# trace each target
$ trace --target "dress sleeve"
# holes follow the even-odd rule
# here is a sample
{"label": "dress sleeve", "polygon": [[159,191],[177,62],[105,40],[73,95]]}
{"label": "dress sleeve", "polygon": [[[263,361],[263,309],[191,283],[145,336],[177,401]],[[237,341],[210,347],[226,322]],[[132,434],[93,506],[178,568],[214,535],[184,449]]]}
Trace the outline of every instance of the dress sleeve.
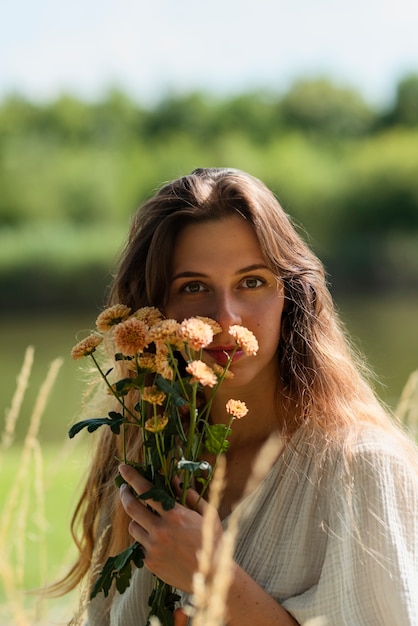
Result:
{"label": "dress sleeve", "polygon": [[327,495],[328,518],[325,524],[327,535],[327,543],[324,561],[317,583],[301,595],[284,600],[283,605],[301,625],[310,619],[322,618],[321,625],[332,626],[418,626],[418,478],[415,471],[401,456],[378,447],[368,446],[355,450],[349,472],[344,470],[341,463],[336,463],[328,484]]}

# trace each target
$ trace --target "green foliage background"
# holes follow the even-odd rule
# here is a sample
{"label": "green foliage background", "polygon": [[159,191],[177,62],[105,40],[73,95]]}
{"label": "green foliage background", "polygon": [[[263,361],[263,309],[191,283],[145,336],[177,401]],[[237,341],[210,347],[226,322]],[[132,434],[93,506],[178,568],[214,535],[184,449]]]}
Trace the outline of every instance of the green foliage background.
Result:
{"label": "green foliage background", "polygon": [[104,289],[133,211],[161,183],[200,166],[235,166],[261,177],[275,192],[286,209],[308,234],[312,244],[326,264],[336,291],[388,290],[417,288],[418,278],[418,75],[407,76],[399,83],[395,100],[389,109],[375,110],[356,92],[321,79],[297,82],[284,94],[255,92],[221,99],[202,92],[166,97],[148,109],[114,89],[98,102],[84,102],[67,94],[50,103],[37,104],[15,94],[0,102],[0,293],[2,311],[23,309],[44,310],[50,306],[67,311],[102,303]]}

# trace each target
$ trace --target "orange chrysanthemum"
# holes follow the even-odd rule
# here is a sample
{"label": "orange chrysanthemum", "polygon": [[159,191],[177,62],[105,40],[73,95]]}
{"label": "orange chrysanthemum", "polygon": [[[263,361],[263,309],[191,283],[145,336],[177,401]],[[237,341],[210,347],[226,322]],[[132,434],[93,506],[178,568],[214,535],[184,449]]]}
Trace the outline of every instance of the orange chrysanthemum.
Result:
{"label": "orange chrysanthemum", "polygon": [[76,360],[82,358],[91,354],[95,351],[97,347],[103,340],[103,336],[97,333],[93,333],[87,337],[79,342],[73,347],[71,351],[71,355],[72,359]]}
{"label": "orange chrysanthemum", "polygon": [[234,325],[229,327],[229,333],[235,340],[239,347],[243,349],[248,355],[255,355],[258,350],[258,342],[256,338],[252,332],[246,328],[242,326],[238,325]]}
{"label": "orange chrysanthemum", "polygon": [[148,327],[144,322],[133,317],[132,317],[117,325],[114,332],[114,341],[118,350],[127,356],[141,353],[148,344]]}
{"label": "orange chrysanthemum", "polygon": [[196,316],[196,319],[200,320],[204,322],[210,326],[214,335],[218,334],[222,332],[222,328],[220,324],[216,321],[214,319],[203,316]]}
{"label": "orange chrysanthemum", "polygon": [[110,330],[114,326],[126,320],[129,316],[131,308],[125,305],[121,304],[116,304],[106,309],[101,313],[99,315],[96,320],[96,326],[99,331],[105,332]]}
{"label": "orange chrysanthemum", "polygon": [[157,308],[148,306],[147,307],[143,307],[138,310],[131,316],[142,321],[150,327],[154,325],[163,319],[163,315]]}
{"label": "orange chrysanthemum", "polygon": [[159,374],[164,378],[171,381],[174,379],[174,371],[169,362],[168,357],[168,349],[164,344],[159,347],[155,356],[155,372]]}
{"label": "orange chrysanthemum", "polygon": [[179,334],[180,325],[175,319],[164,319],[154,325],[149,332],[150,343],[154,342],[159,345],[166,343],[174,346],[180,349],[184,346]]}
{"label": "orange chrysanthemum", "polygon": [[209,345],[213,339],[213,330],[210,324],[198,318],[190,318],[183,321],[180,326],[180,332],[182,337],[192,350],[199,350]]}
{"label": "orange chrysanthemum", "polygon": [[147,402],[153,404],[159,405],[161,406],[166,398],[166,394],[158,389],[154,384],[153,386],[145,387],[142,392],[142,399]]}
{"label": "orange chrysanthemum", "polygon": [[248,413],[248,409],[245,403],[239,400],[230,399],[226,404],[226,409],[229,414],[231,414],[234,418],[239,419],[243,417]]}
{"label": "orange chrysanthemum", "polygon": [[165,415],[155,416],[150,418],[146,421],[144,426],[146,430],[153,433],[157,433],[163,431],[168,423],[168,417],[164,414]]}
{"label": "orange chrysanthemum", "polygon": [[142,354],[138,359],[138,364],[139,368],[151,371],[155,371],[155,356],[154,354],[146,353],[147,354]]}
{"label": "orange chrysanthemum", "polygon": [[213,370],[208,365],[203,362],[199,360],[196,360],[191,362],[187,365],[186,370],[192,376],[191,381],[193,383],[199,383],[204,386],[213,387],[218,381],[217,377]]}

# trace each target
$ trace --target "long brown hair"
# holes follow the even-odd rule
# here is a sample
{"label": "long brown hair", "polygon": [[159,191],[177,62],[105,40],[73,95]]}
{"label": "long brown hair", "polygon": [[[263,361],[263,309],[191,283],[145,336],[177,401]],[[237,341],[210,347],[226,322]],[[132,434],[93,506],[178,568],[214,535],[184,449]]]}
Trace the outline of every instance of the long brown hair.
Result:
{"label": "long brown hair", "polygon": [[[391,420],[381,406],[368,382],[362,359],[357,357],[345,335],[328,290],[323,266],[301,237],[272,192],[259,180],[237,169],[197,169],[191,174],[164,185],[154,196],[142,205],[133,218],[128,239],[109,296],[109,304],[123,303],[135,310],[142,306],[156,306],[164,310],[169,286],[173,251],[179,231],[190,223],[216,220],[239,214],[253,226],[269,268],[283,282],[286,301],[277,356],[285,399],[292,405],[291,418],[285,427],[288,437],[303,424],[309,431],[323,433],[324,449],[332,442],[338,441],[348,449],[350,440],[366,422],[377,424],[387,431],[393,428]],[[101,528],[108,522],[112,524],[111,536],[103,544],[103,558],[113,551],[121,551],[130,540],[127,530],[128,521],[122,510],[113,482],[120,455],[118,439],[107,428],[100,432],[89,476],[75,513],[72,525],[74,537],[76,528],[81,521],[81,538],[76,540],[81,555],[69,575],[56,587],[64,592],[74,587],[89,569],[93,551]],[[129,453],[138,458],[141,452],[138,438],[128,440]]]}
{"label": "long brown hair", "polygon": [[[339,430],[343,416],[350,421],[353,415],[353,402],[357,403],[356,420],[365,415],[370,419],[371,403],[375,411],[381,413],[369,386],[359,374],[359,370],[366,371],[362,360],[355,358],[355,354],[346,338],[327,287],[323,265],[303,240],[271,191],[259,180],[243,172],[231,169],[199,169],[162,187],[158,193],[140,208],[133,220],[127,245],[110,296],[110,303],[122,302],[135,309],[145,305],[154,305],[164,309],[170,280],[172,255],[178,233],[187,224],[221,219],[238,213],[253,226],[270,269],[283,282],[286,302],[278,351],[281,378],[285,385],[285,392],[296,408],[292,413],[292,423],[285,425],[290,433],[303,421],[308,420],[330,431],[334,419]],[[365,405],[361,407],[361,397]]]}

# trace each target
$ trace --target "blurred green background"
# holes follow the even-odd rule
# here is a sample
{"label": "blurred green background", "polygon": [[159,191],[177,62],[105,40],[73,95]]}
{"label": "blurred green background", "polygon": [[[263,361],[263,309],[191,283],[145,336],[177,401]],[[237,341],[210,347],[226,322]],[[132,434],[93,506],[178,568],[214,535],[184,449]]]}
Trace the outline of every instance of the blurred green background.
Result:
{"label": "blurred green background", "polygon": [[408,374],[418,366],[418,288],[418,75],[408,74],[398,82],[395,100],[384,108],[372,107],[355,91],[321,78],[297,81],[283,94],[257,90],[223,98],[202,91],[162,98],[152,106],[144,107],[120,90],[110,90],[100,100],[87,102],[66,93],[49,102],[36,103],[18,94],[5,96],[0,103],[0,311],[1,372],[0,405],[5,413],[15,387],[15,380],[27,344],[35,347],[35,369],[17,433],[24,432],[33,397],[51,359],[61,355],[66,359],[42,424],[42,441],[64,440],[68,426],[78,411],[82,377],[68,355],[80,332],[91,327],[105,300],[105,293],[133,211],[163,182],[200,166],[235,166],[260,177],[272,188],[323,261],[329,274],[330,288],[348,328],[379,376],[378,394],[393,407]]}

